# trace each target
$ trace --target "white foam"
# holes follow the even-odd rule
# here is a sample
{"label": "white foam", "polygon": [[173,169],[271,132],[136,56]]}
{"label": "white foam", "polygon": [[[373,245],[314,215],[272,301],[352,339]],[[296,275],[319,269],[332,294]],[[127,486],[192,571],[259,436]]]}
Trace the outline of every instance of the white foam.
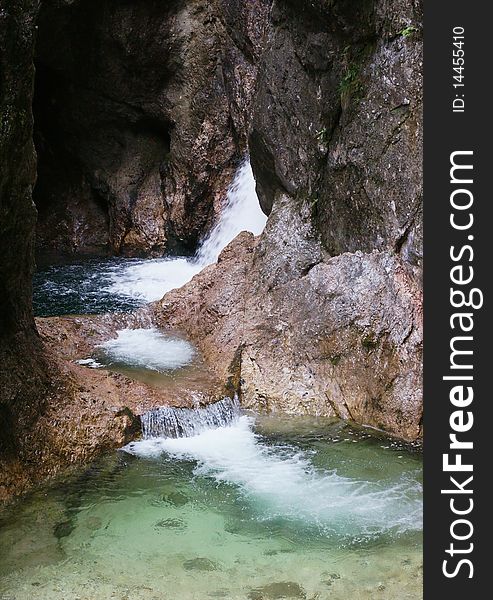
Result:
{"label": "white foam", "polygon": [[421,500],[419,483],[415,480],[402,478],[390,484],[358,480],[340,476],[335,472],[316,472],[307,455],[290,447],[275,447],[264,444],[252,430],[253,420],[246,416],[242,416],[230,426],[209,430],[193,437],[150,439],[132,443],[125,448],[127,452],[143,457],[156,457],[164,453],[176,458],[197,461],[195,474],[213,477],[217,480],[239,486],[245,496],[251,496],[264,507],[262,518],[286,517],[319,526],[328,534],[372,536],[387,531],[421,530]]}
{"label": "white foam", "polygon": [[148,302],[159,300],[169,291],[180,287],[192,279],[203,267],[191,259],[180,257],[178,258],[155,259],[135,262],[118,271],[111,272],[109,276],[112,282],[106,290],[118,295]]}
{"label": "white foam", "polygon": [[103,365],[94,359],[92,358],[88,358],[86,359],[82,359],[75,361],[77,364],[88,367],[89,368],[93,368],[95,369],[103,367]]}
{"label": "white foam", "polygon": [[242,231],[248,231],[258,236],[264,229],[267,219],[266,215],[261,210],[256,192],[256,185],[250,163],[247,159],[242,165],[237,172],[233,182],[228,190],[227,199],[219,220],[208,235],[203,241],[197,253],[197,260],[199,264],[205,266],[216,262],[221,251]]}
{"label": "white foam", "polygon": [[154,328],[149,329],[124,329],[117,332],[117,338],[111,339],[98,346],[110,361],[136,367],[148,369],[160,372],[165,372],[185,366],[193,360],[195,353],[194,347],[188,342],[182,339],[166,335]]}

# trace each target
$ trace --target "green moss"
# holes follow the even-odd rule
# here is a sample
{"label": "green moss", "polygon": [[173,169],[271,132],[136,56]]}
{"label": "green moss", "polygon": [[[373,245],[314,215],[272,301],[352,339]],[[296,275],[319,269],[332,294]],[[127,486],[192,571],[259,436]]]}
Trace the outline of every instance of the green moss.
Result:
{"label": "green moss", "polygon": [[368,352],[370,352],[378,347],[378,341],[373,338],[373,337],[369,336],[365,336],[362,340],[362,345],[364,349]]}
{"label": "green moss", "polygon": [[400,35],[406,38],[411,36],[411,35],[417,31],[417,28],[413,26],[409,26],[402,29],[402,30],[398,32],[398,35]]}
{"label": "green moss", "polygon": [[350,46],[346,46],[343,51],[343,68],[341,78],[339,85],[339,91],[341,95],[341,100],[342,104],[347,106],[351,100],[360,100],[364,94],[364,88],[363,81],[361,77],[362,67],[366,57],[371,50],[370,46],[362,48],[353,48]]}
{"label": "green moss", "polygon": [[352,93],[360,89],[362,85],[360,77],[360,70],[359,66],[355,64],[350,64],[347,68],[344,73],[339,85],[339,91],[342,93]]}

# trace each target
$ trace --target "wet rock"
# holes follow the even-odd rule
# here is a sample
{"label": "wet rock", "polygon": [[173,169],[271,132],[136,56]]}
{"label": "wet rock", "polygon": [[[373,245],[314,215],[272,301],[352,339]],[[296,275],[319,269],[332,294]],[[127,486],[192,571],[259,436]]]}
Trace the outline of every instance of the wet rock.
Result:
{"label": "wet rock", "polygon": [[321,575],[325,578],[321,580],[327,587],[331,587],[333,585],[334,581],[341,579],[341,578],[340,574],[336,573],[331,573],[325,572]]}
{"label": "wet rock", "polygon": [[[264,255],[255,251],[270,233],[268,227],[261,242],[255,241],[251,234],[241,234],[230,246],[219,264],[207,269],[182,288],[169,293],[154,308],[158,322],[185,330],[198,345],[209,363],[225,382],[234,377],[240,384],[241,403],[248,408],[282,411],[294,414],[314,414],[340,417],[375,426],[408,439],[419,438],[422,411],[421,392],[421,289],[399,257],[390,252],[345,254],[324,260],[287,280],[282,271],[273,279]],[[263,280],[270,281],[271,289],[263,287]],[[229,365],[233,365],[237,372],[231,373]]]}
{"label": "wet rock", "polygon": [[54,529],[54,534],[57,539],[60,539],[69,536],[75,528],[75,524],[70,520],[68,520],[57,524]]}
{"label": "wet rock", "polygon": [[183,566],[185,570],[190,571],[214,571],[218,569],[218,566],[214,562],[207,558],[198,557],[200,558],[189,559],[183,562]]}
{"label": "wet rock", "polygon": [[[269,213],[282,196],[288,195],[292,200],[306,200],[313,208],[313,222],[325,249],[332,255],[355,251],[394,250],[419,274],[422,257],[422,114],[422,38],[421,34],[422,2],[404,2],[400,0],[367,2],[358,0],[349,6],[339,2],[312,1],[310,8],[302,11],[297,3],[274,1],[269,42],[259,64],[258,87],[254,105],[250,144],[252,164],[262,205]],[[402,36],[402,23],[412,24],[415,29],[410,36]]]}
{"label": "wet rock", "polygon": [[177,491],[173,491],[163,494],[162,498],[163,502],[174,506],[179,507],[183,506],[187,504],[189,500],[187,496],[181,492]]}
{"label": "wet rock", "polygon": [[103,522],[101,518],[95,516],[91,516],[84,520],[84,526],[88,529],[95,531],[99,529],[103,526]]}
{"label": "wet rock", "polygon": [[181,519],[172,518],[168,518],[157,522],[155,525],[156,528],[162,528],[180,530],[185,530],[186,526],[185,522]]}
{"label": "wet rock", "polygon": [[302,599],[306,599],[306,593],[300,585],[294,582],[277,582],[253,589],[248,595],[249,600],[275,600],[297,598]]}

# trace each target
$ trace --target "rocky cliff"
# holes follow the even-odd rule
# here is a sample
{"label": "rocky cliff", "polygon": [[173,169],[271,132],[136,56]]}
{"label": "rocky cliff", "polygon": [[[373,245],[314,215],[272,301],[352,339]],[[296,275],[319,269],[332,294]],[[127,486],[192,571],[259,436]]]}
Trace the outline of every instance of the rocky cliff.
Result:
{"label": "rocky cliff", "polygon": [[44,404],[43,390],[48,388],[47,367],[41,345],[35,329],[31,303],[31,280],[33,269],[33,248],[36,213],[32,200],[32,193],[36,172],[36,162],[32,136],[32,112],[33,66],[32,61],[37,1],[5,0],[0,7],[0,112],[1,116],[0,147],[0,391],[0,471],[4,471],[4,461],[15,462],[23,459],[24,439]]}
{"label": "rocky cliff", "polygon": [[266,2],[259,0],[247,3],[174,0],[170,2],[103,0],[48,0],[42,4],[36,53],[37,77],[34,107],[36,119],[35,139],[39,157],[39,177],[34,197],[39,211],[37,245],[40,252],[111,254],[138,256],[160,256],[166,251],[190,252],[213,222],[236,165],[246,151],[249,117],[259,49],[264,33]]}

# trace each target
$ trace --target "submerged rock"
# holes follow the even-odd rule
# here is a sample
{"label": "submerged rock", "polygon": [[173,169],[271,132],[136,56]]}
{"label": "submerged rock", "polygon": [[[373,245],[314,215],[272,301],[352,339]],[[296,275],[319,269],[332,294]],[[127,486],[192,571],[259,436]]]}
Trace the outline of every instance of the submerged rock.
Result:
{"label": "submerged rock", "polygon": [[218,566],[214,562],[207,558],[198,557],[200,558],[189,559],[183,562],[183,566],[185,570],[190,571],[214,571],[218,569]]}
{"label": "submerged rock", "polygon": [[54,529],[54,534],[57,539],[60,539],[69,536],[75,528],[75,524],[72,520],[68,520],[57,524]]}
{"label": "submerged rock", "polygon": [[180,530],[184,530],[186,527],[186,523],[181,519],[173,518],[169,518],[157,522],[155,525],[156,528],[162,528]]}
{"label": "submerged rock", "polygon": [[162,497],[162,501],[166,503],[174,506],[179,507],[186,505],[189,501],[188,497],[184,493],[177,491],[166,492]]}
{"label": "submerged rock", "polygon": [[101,518],[99,517],[93,516],[89,516],[91,517],[86,518],[83,523],[86,528],[95,531],[99,529],[103,526],[103,522]]}
{"label": "submerged rock", "polygon": [[334,581],[341,579],[341,578],[340,574],[336,573],[331,573],[325,572],[321,575],[325,578],[321,580],[327,587],[331,587],[333,585]]}
{"label": "submerged rock", "polygon": [[300,585],[294,582],[277,582],[253,589],[248,595],[249,600],[276,600],[297,598],[302,599],[306,599],[306,593]]}

